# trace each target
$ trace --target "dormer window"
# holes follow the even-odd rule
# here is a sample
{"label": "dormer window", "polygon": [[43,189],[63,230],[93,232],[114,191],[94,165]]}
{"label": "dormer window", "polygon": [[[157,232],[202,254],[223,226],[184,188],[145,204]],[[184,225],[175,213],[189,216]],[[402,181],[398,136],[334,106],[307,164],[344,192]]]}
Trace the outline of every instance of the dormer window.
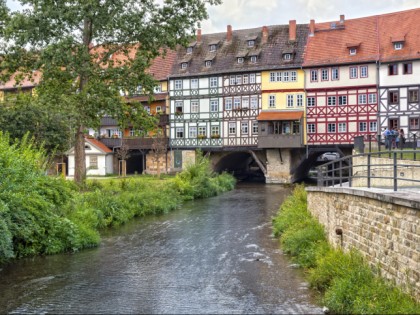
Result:
{"label": "dormer window", "polygon": [[205,67],[209,68],[210,66],[211,68],[212,62],[211,60],[210,60],[206,60],[205,63]]}
{"label": "dormer window", "polygon": [[395,42],[394,45],[394,49],[397,50],[401,50],[403,47],[403,43],[401,42]]}
{"label": "dormer window", "polygon": [[188,67],[188,63],[184,62],[182,63],[181,64],[181,69],[186,69]]}
{"label": "dormer window", "polygon": [[248,40],[247,45],[248,43],[248,47],[254,47],[255,43],[255,40]]}
{"label": "dormer window", "polygon": [[250,59],[251,64],[252,63],[256,63],[257,61],[257,56],[251,56]]}
{"label": "dormer window", "polygon": [[360,47],[361,43],[361,42],[354,43],[354,42],[352,43],[347,43],[346,46],[348,50],[349,48],[349,55],[351,55],[352,56],[357,54],[357,49]]}
{"label": "dormer window", "polygon": [[238,59],[237,57],[237,63],[240,64],[244,63],[244,58],[243,57],[239,57]]}
{"label": "dormer window", "polygon": [[350,48],[349,50],[349,54],[352,55],[356,55],[357,53],[357,49],[355,48]]}
{"label": "dormer window", "polygon": [[213,44],[211,45],[210,46],[210,52],[215,52],[217,49],[217,45]]}
{"label": "dormer window", "polygon": [[192,54],[193,50],[193,47],[189,46],[191,47],[187,47],[187,54]]}
{"label": "dormer window", "polygon": [[286,60],[291,60],[292,59],[292,55],[289,53],[287,53],[283,55],[283,59]]}

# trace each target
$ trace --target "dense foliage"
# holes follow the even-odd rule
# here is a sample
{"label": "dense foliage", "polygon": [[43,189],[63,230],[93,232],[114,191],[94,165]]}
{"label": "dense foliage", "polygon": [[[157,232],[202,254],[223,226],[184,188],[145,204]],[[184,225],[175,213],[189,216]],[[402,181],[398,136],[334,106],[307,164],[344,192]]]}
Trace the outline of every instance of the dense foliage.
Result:
{"label": "dense foliage", "polygon": [[312,217],[307,209],[305,186],[300,185],[295,188],[293,195],[286,199],[273,221],[274,234],[280,237],[281,244],[284,252],[290,254],[295,261],[307,271],[310,285],[324,294],[323,302],[329,308],[332,313],[341,314],[420,314],[420,305],[409,296],[396,287],[380,277],[371,269],[358,252],[354,251],[347,253],[337,249],[333,249],[327,242],[322,226]]}
{"label": "dense foliage", "polygon": [[[83,189],[60,177],[53,177],[45,175],[46,160],[44,150],[33,147],[33,142],[26,137],[12,145],[8,136],[0,133],[0,263],[15,258],[38,254],[52,254],[65,251],[74,251],[99,244],[100,238],[99,232],[102,228],[120,225],[137,216],[166,213],[180,206],[184,200],[213,196],[223,191],[233,189],[236,180],[228,174],[217,175],[210,172],[208,160],[200,156],[198,166],[191,165],[189,169],[175,178],[158,179],[148,176],[114,179],[90,180]],[[201,184],[205,185],[205,191],[201,189]]]}

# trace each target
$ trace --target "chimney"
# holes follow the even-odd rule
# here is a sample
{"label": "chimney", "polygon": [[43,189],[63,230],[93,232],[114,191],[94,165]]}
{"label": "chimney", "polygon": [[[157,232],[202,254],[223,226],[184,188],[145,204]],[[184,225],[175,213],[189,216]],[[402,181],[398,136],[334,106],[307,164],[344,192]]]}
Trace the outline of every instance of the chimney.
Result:
{"label": "chimney", "polygon": [[261,44],[266,44],[268,40],[268,30],[267,26],[263,26],[262,29],[262,37]]}
{"label": "chimney", "polygon": [[227,27],[227,32],[226,41],[230,42],[232,38],[232,27],[233,26],[229,25]]}
{"label": "chimney", "polygon": [[199,42],[201,42],[201,29],[197,29],[196,41]]}
{"label": "chimney", "polygon": [[296,20],[289,20],[289,41],[295,41],[296,39]]}
{"label": "chimney", "polygon": [[345,18],[345,16],[344,15],[340,15],[340,24],[344,24]]}
{"label": "chimney", "polygon": [[309,30],[309,36],[314,36],[315,30],[315,20],[311,19],[310,21]]}

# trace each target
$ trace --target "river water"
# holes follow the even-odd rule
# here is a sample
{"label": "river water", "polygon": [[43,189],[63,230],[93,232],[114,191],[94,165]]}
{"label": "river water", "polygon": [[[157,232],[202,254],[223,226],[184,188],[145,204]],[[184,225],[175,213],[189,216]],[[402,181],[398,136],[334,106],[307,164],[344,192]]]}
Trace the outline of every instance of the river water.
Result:
{"label": "river water", "polygon": [[286,196],[290,193],[290,189],[278,185],[242,184],[235,190],[216,197],[186,203],[183,208],[163,216],[138,219],[116,229],[107,230],[99,247],[72,254],[66,254],[20,260],[0,269],[0,313],[81,313],[85,314],[102,313],[126,313],[217,314],[248,314],[252,313],[303,314],[322,313],[299,271],[293,268],[289,258],[279,250],[278,241],[272,237],[271,219]]}

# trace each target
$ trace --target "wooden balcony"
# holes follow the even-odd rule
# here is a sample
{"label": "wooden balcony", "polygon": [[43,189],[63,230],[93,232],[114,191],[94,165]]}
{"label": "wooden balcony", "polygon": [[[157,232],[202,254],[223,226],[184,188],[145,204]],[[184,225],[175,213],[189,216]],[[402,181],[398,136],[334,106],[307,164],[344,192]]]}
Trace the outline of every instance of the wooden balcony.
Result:
{"label": "wooden balcony", "polygon": [[258,140],[258,148],[299,148],[303,146],[302,134],[268,134],[266,135],[259,135]]}
{"label": "wooden balcony", "polygon": [[[103,138],[99,139],[101,142],[111,149],[120,147],[123,143],[127,145],[130,150],[151,149],[152,149],[154,138],[149,138],[139,137],[137,138]],[[169,138],[162,138],[166,145],[168,146],[169,142]]]}

